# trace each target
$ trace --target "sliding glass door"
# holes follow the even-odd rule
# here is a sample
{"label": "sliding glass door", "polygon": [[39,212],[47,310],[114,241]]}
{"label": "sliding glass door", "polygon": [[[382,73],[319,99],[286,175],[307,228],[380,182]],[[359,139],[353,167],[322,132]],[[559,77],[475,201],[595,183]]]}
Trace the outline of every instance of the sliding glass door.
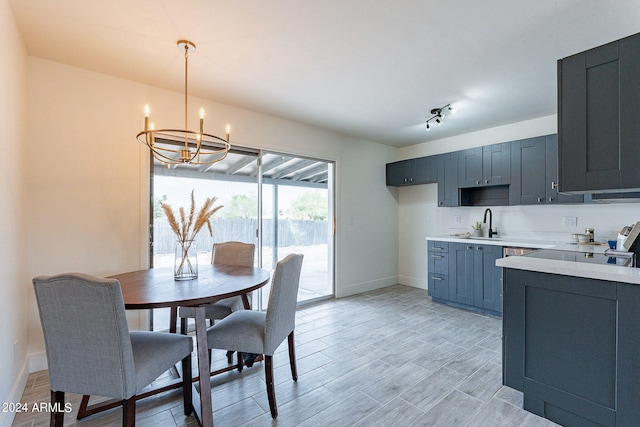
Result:
{"label": "sliding glass door", "polygon": [[[214,243],[228,241],[239,241],[256,244],[256,265],[272,271],[278,261],[290,253],[299,252],[305,255],[298,299],[300,303],[333,296],[333,163],[321,160],[308,159],[282,154],[234,148],[225,160],[212,165],[196,167],[187,165],[169,166],[154,161],[151,179],[152,204],[150,241],[151,267],[173,266],[176,239],[160,206],[160,202],[170,204],[175,212],[182,207],[188,212],[193,191],[197,210],[207,197],[217,197],[217,204],[225,206],[212,217],[212,235],[204,228],[198,235],[196,241],[199,263],[211,263],[211,250]],[[166,330],[169,326],[169,310],[154,310],[151,317],[153,330]],[[252,307],[265,309],[268,299],[269,285],[260,292],[254,292]]]}

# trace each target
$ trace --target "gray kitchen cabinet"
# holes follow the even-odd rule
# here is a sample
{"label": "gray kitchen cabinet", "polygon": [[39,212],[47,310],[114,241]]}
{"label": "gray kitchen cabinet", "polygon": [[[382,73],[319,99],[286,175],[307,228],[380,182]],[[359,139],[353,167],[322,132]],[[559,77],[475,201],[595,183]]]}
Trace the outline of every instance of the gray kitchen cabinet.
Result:
{"label": "gray kitchen cabinet", "polygon": [[511,168],[510,159],[511,144],[507,141],[506,143],[502,143],[483,146],[483,152],[482,156],[483,162],[483,185],[505,185],[510,183],[510,166]]}
{"label": "gray kitchen cabinet", "polygon": [[466,149],[458,152],[458,171],[459,175],[458,182],[460,188],[489,186],[510,184],[510,143],[501,143],[485,146]]}
{"label": "gray kitchen cabinet", "polygon": [[458,151],[458,184],[460,188],[481,186],[483,173],[482,168],[482,147],[477,147]]}
{"label": "gray kitchen cabinet", "polygon": [[391,186],[399,186],[420,184],[433,183],[437,182],[438,177],[437,168],[437,156],[427,156],[425,157],[411,159],[390,163],[386,165],[386,185]]}
{"label": "gray kitchen cabinet", "polygon": [[458,181],[458,152],[451,152],[438,155],[437,157],[438,167],[437,165],[438,173],[437,187],[438,199],[438,207],[455,207],[460,205],[460,201]]}
{"label": "gray kitchen cabinet", "polygon": [[500,316],[502,309],[502,268],[495,266],[495,260],[502,257],[502,247],[495,245],[484,245],[469,243],[446,242],[429,240],[428,245],[428,293],[434,301],[472,310]]}
{"label": "gray kitchen cabinet", "polygon": [[546,177],[545,183],[546,189],[546,204],[559,204],[582,203],[584,202],[584,194],[567,194],[559,193],[558,166],[558,134],[546,135],[546,157],[545,155],[546,171],[545,175]]}
{"label": "gray kitchen cabinet", "polygon": [[640,374],[637,368],[637,350],[640,343],[640,312],[637,308],[640,303],[640,288],[636,285],[600,280],[504,268],[503,358],[503,384],[524,393],[524,409],[549,419],[564,426],[625,426],[638,425],[640,409],[636,399],[640,394]]}
{"label": "gray kitchen cabinet", "polygon": [[474,306],[474,270],[473,266],[474,260],[474,247],[472,244],[460,243],[450,243],[449,272],[449,301],[470,306]]}
{"label": "gray kitchen cabinet", "polygon": [[546,177],[544,172],[546,169],[545,159],[546,153],[546,137],[540,137],[530,138],[512,142],[511,149],[511,183],[509,189],[509,201],[511,205],[544,204],[546,201]]}
{"label": "gray kitchen cabinet", "polygon": [[448,266],[449,268],[449,242],[429,241],[427,254],[428,258],[428,295],[437,300],[441,300],[448,299],[449,289]]}
{"label": "gray kitchen cabinet", "polygon": [[515,141],[511,142],[511,183],[509,189],[509,204],[514,205],[572,203],[582,203],[585,198],[581,195],[559,194],[558,189],[558,175],[557,171],[558,159],[558,142],[556,134],[544,136]]}
{"label": "gray kitchen cabinet", "polygon": [[606,190],[640,189],[640,170],[637,166],[637,161],[640,157],[640,146],[637,136],[640,132],[640,56],[640,33],[617,41],[558,60],[558,120],[559,142],[559,189],[563,192],[594,192]]}
{"label": "gray kitchen cabinet", "polygon": [[502,257],[502,247],[494,245],[479,245],[475,244],[473,248],[473,274],[474,306],[479,307],[489,312],[502,313],[502,268],[496,265],[496,260]]}

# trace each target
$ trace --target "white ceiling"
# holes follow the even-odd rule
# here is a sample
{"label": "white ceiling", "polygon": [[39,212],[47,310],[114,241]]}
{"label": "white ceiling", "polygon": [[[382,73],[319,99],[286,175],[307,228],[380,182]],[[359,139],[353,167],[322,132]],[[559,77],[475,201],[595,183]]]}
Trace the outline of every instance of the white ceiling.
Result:
{"label": "white ceiling", "polygon": [[[9,0],[30,55],[177,91],[183,92],[184,67],[183,54],[176,46],[176,40],[186,38],[197,44],[196,52],[190,55],[189,70],[190,95],[328,129],[372,141],[400,147],[556,113],[556,59],[640,32],[640,0],[631,0],[268,0]],[[448,118],[442,126],[424,131],[430,109],[450,103],[460,112]]]}

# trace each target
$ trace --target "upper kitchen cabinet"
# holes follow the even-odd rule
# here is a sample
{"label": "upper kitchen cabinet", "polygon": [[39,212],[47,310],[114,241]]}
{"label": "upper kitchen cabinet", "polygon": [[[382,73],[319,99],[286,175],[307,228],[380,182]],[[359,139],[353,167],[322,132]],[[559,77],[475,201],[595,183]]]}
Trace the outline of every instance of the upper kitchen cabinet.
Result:
{"label": "upper kitchen cabinet", "polygon": [[489,186],[510,184],[510,143],[502,143],[467,149],[459,152],[459,164],[458,168],[460,188]]}
{"label": "upper kitchen cabinet", "polygon": [[612,190],[640,189],[640,168],[636,165],[640,155],[640,53],[640,33],[632,36],[562,59],[558,61],[558,119],[559,141],[559,190],[563,192],[594,192]]}
{"label": "upper kitchen cabinet", "polygon": [[458,152],[451,152],[449,153],[441,154],[437,156],[438,166],[438,178],[437,182],[438,204],[439,207],[454,207],[460,205],[460,198],[458,184]]}
{"label": "upper kitchen cabinet", "polygon": [[579,194],[575,195],[563,194],[558,193],[558,139],[556,134],[531,138],[513,142],[511,148],[512,152],[511,161],[511,184],[509,188],[509,204],[514,205],[546,204],[567,203],[582,203],[584,196]]}
{"label": "upper kitchen cabinet", "polygon": [[433,183],[437,182],[438,177],[437,162],[437,156],[429,156],[390,163],[386,165],[386,185],[391,186],[400,186],[418,184]]}
{"label": "upper kitchen cabinet", "polygon": [[584,202],[584,194],[565,194],[559,192],[558,167],[558,135],[554,134],[545,136],[546,142],[546,167],[545,180],[546,192],[545,190],[547,204],[559,204],[582,203]]}

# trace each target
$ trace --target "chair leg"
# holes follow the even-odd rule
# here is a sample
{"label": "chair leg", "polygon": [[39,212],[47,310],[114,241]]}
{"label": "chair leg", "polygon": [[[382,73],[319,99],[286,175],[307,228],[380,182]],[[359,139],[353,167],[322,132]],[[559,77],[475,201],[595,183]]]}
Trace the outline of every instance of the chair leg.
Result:
{"label": "chair leg", "polygon": [[[237,355],[238,359],[237,360],[237,368],[238,372],[243,372],[244,362],[242,353],[238,352]],[[232,351],[231,358],[233,357],[233,353]]]}
{"label": "chair leg", "polygon": [[52,405],[55,409],[51,412],[50,417],[50,426],[57,427],[62,427],[64,424],[64,413],[65,397],[65,393],[61,391],[55,391],[51,390],[51,401]]}
{"label": "chair leg", "polygon": [[192,393],[192,366],[191,353],[182,360],[183,382],[182,387],[183,395],[183,399],[184,413],[186,417],[191,414],[193,410]]}
{"label": "chair leg", "polygon": [[169,332],[172,333],[176,333],[177,323],[177,307],[173,306],[170,309],[170,319]]}
{"label": "chair leg", "polygon": [[294,338],[294,332],[292,331],[288,336],[288,344],[289,358],[291,370],[292,378],[295,382],[298,379],[296,361],[295,353]]}
{"label": "chair leg", "polygon": [[182,335],[188,335],[188,319],[186,318],[180,318],[180,331]]}
{"label": "chair leg", "polygon": [[265,355],[265,375],[266,379],[267,393],[270,409],[271,415],[274,420],[278,416],[275,392],[273,374],[273,369],[272,356],[268,355]]}
{"label": "chair leg", "polygon": [[136,396],[135,394],[128,399],[122,401],[123,412],[122,419],[122,427],[135,427],[136,402]]}

